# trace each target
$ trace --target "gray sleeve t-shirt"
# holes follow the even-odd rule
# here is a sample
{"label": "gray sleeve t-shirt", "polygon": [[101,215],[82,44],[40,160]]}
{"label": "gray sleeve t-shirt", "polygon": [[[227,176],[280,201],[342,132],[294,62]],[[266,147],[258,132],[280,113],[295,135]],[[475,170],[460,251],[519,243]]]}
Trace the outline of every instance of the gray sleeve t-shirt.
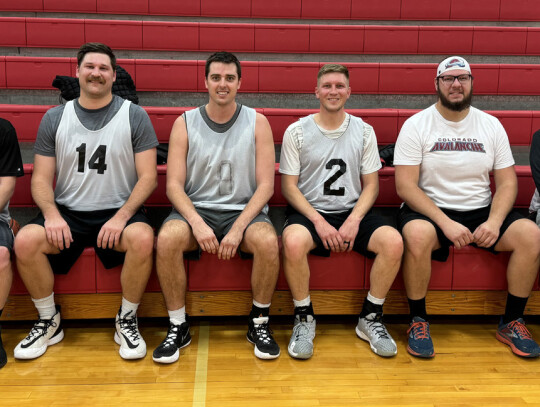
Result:
{"label": "gray sleeve t-shirt", "polygon": [[[159,144],[154,129],[146,111],[141,107],[132,103],[130,106],[129,118],[132,132],[132,143],[134,153],[142,152],[155,147]],[[61,105],[48,110],[45,114],[39,126],[36,141],[34,147],[34,153],[50,157],[56,156],[55,147],[55,143],[56,133],[61,120],[65,105]],[[98,130],[107,125],[120,109],[125,100],[115,95],[111,103],[104,107],[96,110],[88,110],[79,105],[78,99],[74,100],[75,110],[77,115],[83,126],[92,131]]]}

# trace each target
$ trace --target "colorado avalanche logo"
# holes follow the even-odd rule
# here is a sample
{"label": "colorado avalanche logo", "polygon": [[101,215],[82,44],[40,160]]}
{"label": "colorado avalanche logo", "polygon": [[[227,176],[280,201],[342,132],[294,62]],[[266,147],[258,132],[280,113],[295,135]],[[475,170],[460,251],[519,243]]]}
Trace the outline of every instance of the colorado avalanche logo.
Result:
{"label": "colorado avalanche logo", "polygon": [[448,68],[454,67],[465,68],[465,64],[461,59],[455,58],[446,63],[445,68],[445,70],[450,69]]}

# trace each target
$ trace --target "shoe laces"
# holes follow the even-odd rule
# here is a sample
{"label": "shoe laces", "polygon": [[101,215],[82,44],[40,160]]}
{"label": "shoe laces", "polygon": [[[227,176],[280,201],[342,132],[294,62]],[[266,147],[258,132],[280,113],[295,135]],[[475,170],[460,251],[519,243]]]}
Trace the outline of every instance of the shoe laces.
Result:
{"label": "shoe laces", "polygon": [[517,320],[515,320],[508,323],[508,327],[511,331],[517,335],[519,339],[532,339],[532,336],[524,324]]}
{"label": "shoe laces", "polygon": [[163,342],[163,346],[166,347],[172,346],[176,346],[176,341],[180,330],[180,326],[171,324],[168,331],[167,335],[164,341]]}
{"label": "shoe laces", "polygon": [[55,317],[48,319],[43,319],[39,318],[30,331],[27,337],[26,338],[27,341],[45,335],[50,325],[51,326],[56,327],[57,325],[55,321],[52,319]]}
{"label": "shoe laces", "polygon": [[130,311],[122,317],[119,318],[119,325],[122,332],[132,340],[135,341],[139,339],[139,333],[137,325],[137,320],[136,316],[129,316],[133,312]]}
{"label": "shoe laces", "polygon": [[300,320],[293,328],[294,335],[296,340],[303,338],[301,339],[307,338],[312,339],[313,335],[314,332],[312,328],[313,322],[309,322],[305,320],[300,319]]}
{"label": "shoe laces", "polygon": [[367,322],[366,322],[368,326],[379,338],[380,339],[389,339],[389,335],[383,323],[382,322],[382,315],[378,314],[376,314],[374,318],[365,318]]}
{"label": "shoe laces", "polygon": [[267,322],[263,322],[265,323],[254,323],[254,329],[257,336],[258,340],[262,341],[265,344],[270,344],[272,341],[272,336],[273,332],[270,328]]}
{"label": "shoe laces", "polygon": [[424,321],[418,321],[412,323],[408,330],[408,333],[410,333],[412,329],[413,336],[415,340],[422,339],[428,339],[429,337],[429,326],[428,322]]}

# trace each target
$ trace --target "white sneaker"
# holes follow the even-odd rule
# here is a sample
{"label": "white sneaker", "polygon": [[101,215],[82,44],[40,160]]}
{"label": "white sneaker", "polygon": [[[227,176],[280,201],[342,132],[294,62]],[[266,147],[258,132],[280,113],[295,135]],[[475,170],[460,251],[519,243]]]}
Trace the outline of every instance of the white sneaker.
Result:
{"label": "white sneaker", "polygon": [[313,340],[315,336],[316,321],[312,315],[296,315],[293,330],[288,347],[288,352],[290,356],[299,359],[309,359],[313,354]]}
{"label": "white sneaker", "polygon": [[356,328],[356,332],[357,336],[364,340],[369,342],[372,350],[377,355],[385,357],[390,357],[397,354],[397,345],[382,322],[382,314],[372,313],[363,318],[359,318],[358,324]]}
{"label": "white sneaker", "polygon": [[137,359],[144,358],[146,354],[146,344],[138,329],[137,319],[136,315],[130,315],[132,311],[128,312],[124,317],[121,317],[121,308],[116,316],[115,327],[116,325],[116,331],[114,337],[115,342],[120,345],[119,355],[124,359]]}
{"label": "white sneaker", "polygon": [[44,354],[48,346],[56,344],[64,338],[64,334],[61,325],[60,310],[59,306],[56,306],[56,313],[51,319],[40,319],[36,322],[26,338],[19,343],[14,350],[14,357],[18,359],[34,359]]}

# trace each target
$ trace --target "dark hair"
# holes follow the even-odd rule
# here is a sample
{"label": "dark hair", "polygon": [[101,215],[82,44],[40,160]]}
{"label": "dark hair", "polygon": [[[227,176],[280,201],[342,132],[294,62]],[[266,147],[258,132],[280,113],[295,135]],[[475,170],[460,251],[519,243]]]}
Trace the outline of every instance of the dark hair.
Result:
{"label": "dark hair", "polygon": [[87,43],[82,45],[79,49],[77,56],[77,63],[80,68],[82,61],[87,53],[99,53],[104,54],[109,56],[111,64],[113,71],[116,71],[117,64],[116,63],[116,57],[110,47],[104,44],[96,42]]}
{"label": "dark hair", "polygon": [[320,69],[317,76],[317,82],[319,83],[320,78],[324,75],[331,73],[341,73],[345,75],[347,82],[349,81],[349,73],[348,68],[342,65],[338,64],[324,64]]}
{"label": "dark hair", "polygon": [[239,61],[235,55],[229,52],[224,51],[220,51],[213,54],[207,59],[205,67],[205,78],[208,78],[210,66],[212,62],[220,62],[225,64],[229,64],[234,63],[236,66],[238,77],[239,80],[241,77],[241,66]]}

